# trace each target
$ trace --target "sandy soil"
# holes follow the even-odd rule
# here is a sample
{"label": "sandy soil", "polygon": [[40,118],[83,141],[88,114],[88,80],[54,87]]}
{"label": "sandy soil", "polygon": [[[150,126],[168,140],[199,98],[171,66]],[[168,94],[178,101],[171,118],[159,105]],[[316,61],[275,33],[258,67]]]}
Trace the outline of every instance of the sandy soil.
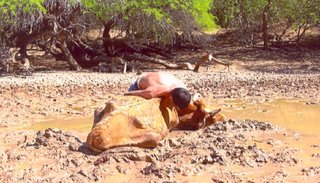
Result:
{"label": "sandy soil", "polygon": [[[48,72],[39,72],[25,78],[6,76],[0,78],[0,163],[0,182],[92,182],[96,181],[105,182],[316,182],[320,180],[320,143],[313,138],[312,140],[301,136],[294,131],[279,127],[270,123],[251,119],[245,120],[230,119],[199,131],[174,131],[154,149],[123,148],[113,149],[99,155],[92,152],[86,147],[85,140],[88,130],[78,131],[76,127],[65,130],[50,128],[40,131],[32,130],[28,126],[54,119],[84,118],[90,120],[94,109],[98,107],[103,107],[105,102],[112,101],[120,104],[131,99],[121,95],[138,76],[134,73],[123,74],[82,72],[52,71]],[[199,92],[210,101],[227,98],[263,101],[267,101],[279,98],[302,98],[307,100],[308,105],[320,105],[320,64],[310,57],[305,62],[297,59],[293,63],[286,60],[278,61],[274,58],[253,62],[246,59],[258,60],[259,55],[254,57],[250,51],[251,56],[246,54],[222,58],[230,60],[234,63],[229,71],[219,66],[214,68],[211,64],[207,69],[202,68],[200,73],[194,73],[190,71],[169,71],[185,82],[192,93]],[[188,59],[194,59],[202,53],[194,53]],[[182,61],[188,57],[181,57]]]}

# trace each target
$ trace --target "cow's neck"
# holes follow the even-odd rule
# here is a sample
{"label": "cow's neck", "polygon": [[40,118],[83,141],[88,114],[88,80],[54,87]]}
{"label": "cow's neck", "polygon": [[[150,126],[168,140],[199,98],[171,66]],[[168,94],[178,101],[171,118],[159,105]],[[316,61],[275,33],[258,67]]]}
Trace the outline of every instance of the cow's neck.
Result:
{"label": "cow's neck", "polygon": [[177,111],[173,104],[172,100],[171,100],[167,97],[163,97],[160,102],[160,110],[161,112],[168,129],[169,130],[171,130],[177,126],[179,122],[178,112]]}

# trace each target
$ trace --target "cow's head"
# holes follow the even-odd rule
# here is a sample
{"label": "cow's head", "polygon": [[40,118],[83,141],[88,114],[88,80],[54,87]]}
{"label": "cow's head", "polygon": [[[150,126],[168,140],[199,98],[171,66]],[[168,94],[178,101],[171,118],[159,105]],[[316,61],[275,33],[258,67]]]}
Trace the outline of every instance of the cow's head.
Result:
{"label": "cow's head", "polygon": [[178,111],[179,117],[179,123],[176,127],[176,128],[186,130],[196,130],[211,125],[216,122],[225,120],[225,116],[219,113],[222,109],[214,110],[209,110],[204,101],[200,96],[200,94],[195,94],[195,95],[187,108]]}

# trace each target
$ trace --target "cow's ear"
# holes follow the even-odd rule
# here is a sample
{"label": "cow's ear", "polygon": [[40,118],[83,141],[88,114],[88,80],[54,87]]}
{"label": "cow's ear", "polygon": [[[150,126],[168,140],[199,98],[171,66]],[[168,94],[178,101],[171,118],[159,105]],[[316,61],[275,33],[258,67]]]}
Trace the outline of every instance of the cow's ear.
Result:
{"label": "cow's ear", "polygon": [[226,118],[223,114],[219,113],[215,115],[216,122],[221,121],[225,121],[226,119]]}
{"label": "cow's ear", "polygon": [[210,112],[209,113],[210,116],[213,117],[221,111],[221,109],[216,109],[218,110],[214,110]]}
{"label": "cow's ear", "polygon": [[214,110],[209,113],[210,117],[214,119],[215,119],[216,122],[221,121],[223,121],[227,118],[225,116],[220,113],[221,109],[216,109],[218,110]]}
{"label": "cow's ear", "polygon": [[105,108],[102,110],[100,109],[96,109],[94,112],[94,121],[92,129],[93,128],[98,124],[96,123],[98,123],[106,117],[113,111],[116,109],[115,104],[111,102],[107,102]]}
{"label": "cow's ear", "polygon": [[222,110],[219,109],[217,110],[215,110],[210,112],[206,114],[205,118],[205,122],[203,126],[200,128],[203,128],[207,126],[209,126],[215,123],[221,121],[223,121],[227,118],[219,112]]}

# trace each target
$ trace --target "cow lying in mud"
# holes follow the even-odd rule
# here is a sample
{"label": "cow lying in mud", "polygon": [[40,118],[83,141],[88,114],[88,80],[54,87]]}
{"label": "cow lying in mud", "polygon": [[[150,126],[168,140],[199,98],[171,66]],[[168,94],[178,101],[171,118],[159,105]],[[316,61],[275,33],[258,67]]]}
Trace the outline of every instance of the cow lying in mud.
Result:
{"label": "cow lying in mud", "polygon": [[210,125],[218,121],[222,121],[226,118],[223,115],[219,114],[220,110],[208,111],[202,99],[195,97],[186,109],[177,111],[170,99],[166,98],[156,98],[148,100],[144,99],[132,105],[117,107],[111,103],[107,103],[103,111],[95,111],[94,123],[92,129],[87,138],[87,143],[90,149],[97,152],[101,152],[110,148],[128,146],[135,146],[145,148],[151,148],[156,147],[159,142],[166,137],[171,130],[175,128],[186,130],[196,130]]}

